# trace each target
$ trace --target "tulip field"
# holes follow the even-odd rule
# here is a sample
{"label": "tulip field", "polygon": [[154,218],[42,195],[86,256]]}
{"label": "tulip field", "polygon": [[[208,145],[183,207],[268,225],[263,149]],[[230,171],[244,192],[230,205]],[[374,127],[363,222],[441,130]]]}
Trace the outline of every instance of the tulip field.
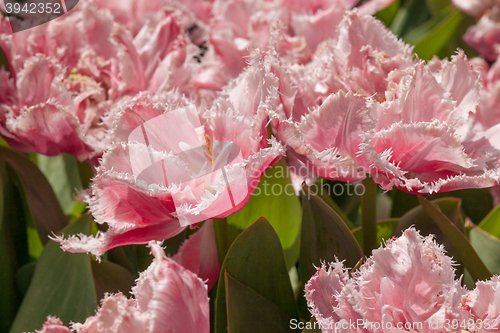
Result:
{"label": "tulip field", "polygon": [[500,0],[0,0],[0,333],[452,333],[500,333]]}

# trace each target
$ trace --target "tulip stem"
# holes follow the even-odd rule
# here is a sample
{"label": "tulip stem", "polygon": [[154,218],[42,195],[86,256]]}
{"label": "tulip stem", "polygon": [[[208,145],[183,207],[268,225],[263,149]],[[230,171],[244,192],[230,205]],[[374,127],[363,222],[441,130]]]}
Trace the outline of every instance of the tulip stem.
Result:
{"label": "tulip stem", "polygon": [[221,219],[214,219],[214,229],[217,249],[220,267],[222,267],[226,254],[229,248],[228,239],[228,227],[226,217]]}
{"label": "tulip stem", "polygon": [[378,247],[377,238],[376,211],[377,186],[371,177],[367,176],[363,181],[364,192],[361,198],[361,216],[363,240],[363,249],[364,255],[368,257],[371,256],[372,250]]}

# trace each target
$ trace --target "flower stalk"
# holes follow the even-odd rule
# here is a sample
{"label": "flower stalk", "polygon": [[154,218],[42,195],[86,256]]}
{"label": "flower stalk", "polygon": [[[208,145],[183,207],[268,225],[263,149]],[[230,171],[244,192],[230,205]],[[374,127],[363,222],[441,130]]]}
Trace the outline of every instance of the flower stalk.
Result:
{"label": "flower stalk", "polygon": [[370,176],[369,176],[362,181],[365,190],[361,198],[361,216],[363,240],[363,252],[365,256],[369,257],[374,249],[378,247],[377,240],[376,213],[376,206],[377,186],[373,180]]}

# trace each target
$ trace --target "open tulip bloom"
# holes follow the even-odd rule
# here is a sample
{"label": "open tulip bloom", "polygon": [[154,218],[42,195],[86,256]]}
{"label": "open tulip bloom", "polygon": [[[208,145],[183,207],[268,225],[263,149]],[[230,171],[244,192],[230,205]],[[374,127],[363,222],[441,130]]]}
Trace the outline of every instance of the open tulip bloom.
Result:
{"label": "open tulip bloom", "polygon": [[0,333],[121,333],[125,332],[176,333],[307,332],[340,333],[500,333],[500,15],[500,2],[491,0],[412,1],[408,0],[187,0],[98,0],[24,1],[0,0],[0,321]]}

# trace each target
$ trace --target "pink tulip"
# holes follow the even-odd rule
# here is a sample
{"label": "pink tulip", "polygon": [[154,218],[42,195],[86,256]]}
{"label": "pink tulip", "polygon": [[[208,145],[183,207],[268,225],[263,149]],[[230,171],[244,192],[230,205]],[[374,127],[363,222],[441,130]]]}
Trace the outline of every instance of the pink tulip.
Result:
{"label": "pink tulip", "polygon": [[[88,317],[83,324],[79,323],[72,324],[72,329],[78,333],[110,333],[125,332],[144,333],[163,332],[167,333],[182,332],[205,333],[210,332],[209,315],[209,300],[205,283],[193,273],[166,256],[162,248],[157,244],[151,241],[150,246],[154,258],[152,264],[141,274],[132,290],[134,297],[128,300],[122,293],[105,296],[95,316]],[[70,333],[69,328],[62,326],[61,320],[49,317],[43,328],[39,333]]]}
{"label": "pink tulip", "polygon": [[108,223],[107,232],[99,232],[96,237],[74,236],[64,240],[59,238],[63,249],[73,252],[90,252],[99,256],[109,249],[121,245],[147,243],[151,240],[162,240],[175,236],[186,227],[207,219],[225,217],[242,208],[250,198],[264,171],[278,160],[284,152],[284,147],[273,138],[268,140],[266,127],[268,110],[275,107],[277,99],[277,81],[274,75],[265,72],[262,61],[256,58],[246,70],[223,90],[210,108],[198,107],[174,91],[157,95],[141,94],[123,103],[113,125],[113,146],[104,154],[91,187],[92,193],[85,198],[97,223]]}
{"label": "pink tulip", "polygon": [[[387,241],[386,246],[373,251],[373,255],[350,277],[341,262],[331,263],[328,268],[324,263],[309,281],[304,289],[311,313],[322,326],[322,332],[339,332],[333,328],[352,323],[358,323],[354,328],[349,327],[341,332],[362,332],[366,333],[385,332],[422,332],[433,333],[444,332],[444,324],[453,320],[461,321],[470,319],[468,312],[461,308],[461,298],[467,292],[454,277],[454,270],[451,258],[445,255],[442,246],[436,244],[431,236],[423,237],[414,229],[410,228],[403,232],[401,237]],[[405,326],[413,329],[403,330]],[[381,327],[382,321],[385,326]]]}
{"label": "pink tulip", "polygon": [[479,74],[467,60],[463,52],[459,52],[451,61],[432,60],[427,67],[423,62],[416,65],[414,69],[406,72],[394,72],[393,75],[400,77],[400,83],[392,85],[386,93],[386,101],[380,104],[376,104],[374,117],[378,119],[375,131],[365,134],[365,143],[363,153],[367,154],[374,164],[369,170],[373,178],[385,191],[395,186],[408,192],[433,193],[468,188],[487,187],[497,185],[499,178],[497,166],[500,157],[499,134],[498,127],[493,127],[485,131],[477,131],[471,127],[471,114],[475,112],[479,99]]}
{"label": "pink tulip", "polygon": [[497,1],[487,0],[452,0],[451,2],[455,7],[469,15],[474,16],[478,21],[476,24],[469,27],[463,37],[464,41],[468,44],[487,60],[489,61],[493,61],[499,56],[499,48],[500,38],[498,37],[500,32],[500,7]]}
{"label": "pink tulip", "polygon": [[[498,49],[500,46],[500,39],[499,35],[500,31],[500,17],[494,17],[486,15],[483,15],[475,25],[469,27],[463,37],[464,41],[469,45],[488,61],[494,61],[500,53]],[[500,9],[496,9],[497,12]]]}
{"label": "pink tulip", "polygon": [[88,160],[104,149],[105,128],[101,125],[101,119],[108,111],[112,102],[127,94],[134,94],[144,88],[144,76],[138,55],[126,30],[115,24],[109,12],[96,9],[93,5],[83,2],[67,15],[43,25],[14,34],[9,34],[2,30],[0,34],[0,46],[7,55],[11,76],[9,84],[17,89],[8,91],[8,101],[2,100],[0,106],[0,124],[2,134],[12,147],[25,151],[35,151],[49,155],[68,153],[75,155],[81,160]]}
{"label": "pink tulip", "polygon": [[[81,160],[96,160],[110,144],[107,133],[113,120],[111,114],[114,104],[125,98],[147,89],[153,92],[159,89],[167,90],[178,87],[185,82],[177,78],[185,62],[187,43],[172,12],[161,11],[150,17],[134,39],[124,27],[116,23],[108,10],[98,8],[90,1],[82,1],[75,9],[58,19],[37,27],[13,34],[7,32],[4,18],[0,27],[0,46],[6,53],[11,75],[1,72],[3,95],[0,99],[0,132],[13,148],[28,152],[34,151],[48,155],[67,153],[75,155]],[[187,53],[189,60],[193,54]]]}
{"label": "pink tulip", "polygon": [[[291,64],[280,56],[277,49],[272,50],[270,59],[272,71],[280,78],[281,107],[271,113],[272,124],[279,138],[290,147],[303,163],[318,175],[325,178],[347,181],[353,181],[364,179],[372,163],[367,156],[359,155],[363,143],[362,135],[374,129],[376,119],[374,102],[367,97],[373,97],[377,101],[385,99],[385,92],[393,81],[397,82],[400,78],[391,78],[389,74],[394,71],[403,70],[414,66],[411,47],[403,43],[377,20],[372,17],[359,15],[355,12],[350,12],[344,16],[337,30],[335,40],[324,44],[316,53],[312,61],[304,65]],[[278,42],[282,33],[277,30],[275,38]],[[277,41],[274,46],[280,46]]]}
{"label": "pink tulip", "polygon": [[474,321],[475,325],[479,332],[483,333],[498,332],[500,328],[500,276],[494,276],[490,281],[480,281],[476,283],[476,288],[463,297],[462,302],[463,308],[470,312]]}

